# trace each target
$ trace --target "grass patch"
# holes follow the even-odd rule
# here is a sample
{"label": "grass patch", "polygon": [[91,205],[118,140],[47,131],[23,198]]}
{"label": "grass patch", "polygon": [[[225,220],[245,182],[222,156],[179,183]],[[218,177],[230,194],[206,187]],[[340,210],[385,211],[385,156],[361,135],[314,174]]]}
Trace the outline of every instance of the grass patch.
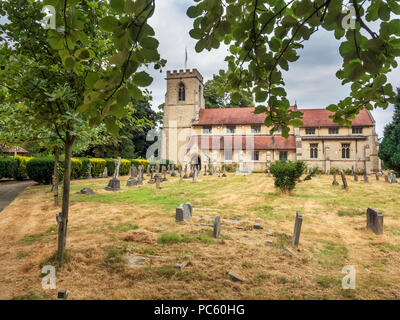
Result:
{"label": "grass patch", "polygon": [[325,288],[328,288],[335,284],[340,284],[341,282],[342,281],[332,278],[323,276],[319,276],[317,279],[317,283],[321,286]]}
{"label": "grass patch", "polygon": [[112,247],[108,247],[108,248],[104,261],[107,264],[115,264],[122,263],[122,257],[125,252],[126,252],[127,248],[127,246],[120,247],[110,246]]}
{"label": "grass patch", "polygon": [[135,225],[130,224],[132,223],[125,222],[123,223],[119,223],[119,224],[115,226],[111,226],[109,227],[112,231],[120,233],[126,232],[130,230],[135,230],[139,228],[139,226],[135,224]]}
{"label": "grass patch", "polygon": [[337,212],[338,216],[346,216],[353,217],[358,216],[365,215],[365,212],[357,210],[340,210]]}
{"label": "grass patch", "polygon": [[197,241],[208,244],[214,242],[214,239],[209,236],[208,234],[192,235],[180,235],[175,232],[168,232],[170,233],[165,233],[159,236],[157,240],[158,243],[163,244],[181,243],[185,243]]}
{"label": "grass patch", "polygon": [[49,299],[49,296],[46,294],[42,293],[38,293],[38,294],[32,291],[29,291],[28,293],[21,295],[13,297],[11,300],[44,300]]}
{"label": "grass patch", "polygon": [[38,233],[25,236],[17,242],[23,245],[30,245],[41,240],[46,237],[52,235],[50,234],[54,234],[57,229],[57,225],[52,225],[46,232],[42,233]]}
{"label": "grass patch", "polygon": [[348,257],[348,249],[343,245],[328,241],[325,245],[323,249],[320,250],[319,255],[319,262],[325,267],[331,267],[339,265],[344,265],[346,264],[346,260]]}
{"label": "grass patch", "polygon": [[30,253],[26,252],[18,252],[16,256],[18,260],[19,259],[22,259],[26,257],[30,256]]}

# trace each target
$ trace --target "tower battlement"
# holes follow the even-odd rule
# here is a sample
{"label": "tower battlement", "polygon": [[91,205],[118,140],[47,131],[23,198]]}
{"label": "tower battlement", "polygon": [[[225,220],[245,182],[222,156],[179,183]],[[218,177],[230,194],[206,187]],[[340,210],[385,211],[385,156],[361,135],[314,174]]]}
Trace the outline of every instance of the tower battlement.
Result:
{"label": "tower battlement", "polygon": [[198,70],[194,68],[195,69],[177,70],[167,71],[167,79],[181,78],[196,77],[202,82],[203,82],[203,78],[199,71]]}

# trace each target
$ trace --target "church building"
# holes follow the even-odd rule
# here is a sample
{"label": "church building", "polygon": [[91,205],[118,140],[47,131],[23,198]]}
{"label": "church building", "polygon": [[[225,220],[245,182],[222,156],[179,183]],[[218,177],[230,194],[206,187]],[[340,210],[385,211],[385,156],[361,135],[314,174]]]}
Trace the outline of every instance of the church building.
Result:
{"label": "church building", "polygon": [[332,169],[353,169],[360,172],[365,170],[369,173],[380,170],[380,161],[378,157],[378,143],[374,120],[370,112],[364,108],[355,118],[351,127],[340,126],[328,117],[333,113],[325,109],[303,109],[292,106],[303,113],[303,127],[290,127],[290,133],[288,138],[281,137],[280,131],[270,135],[270,129],[264,125],[265,114],[254,114],[254,107],[205,109],[205,102],[203,94],[204,85],[202,76],[197,69],[167,71],[167,89],[165,101],[161,152],[162,158],[171,160],[182,165],[189,164],[207,165],[211,163],[217,166],[225,164],[233,164],[253,170],[264,170],[273,162],[277,160],[305,161],[309,168],[317,167],[324,172],[328,172]]}

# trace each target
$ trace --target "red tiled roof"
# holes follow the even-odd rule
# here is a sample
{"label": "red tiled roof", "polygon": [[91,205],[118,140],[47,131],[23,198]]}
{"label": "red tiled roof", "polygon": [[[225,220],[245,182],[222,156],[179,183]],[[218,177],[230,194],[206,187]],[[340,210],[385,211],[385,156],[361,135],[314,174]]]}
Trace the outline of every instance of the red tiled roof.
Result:
{"label": "red tiled roof", "polygon": [[236,137],[228,136],[192,136],[188,143],[187,147],[188,149],[197,144],[199,149],[218,150],[229,149],[236,150],[244,150],[248,149],[253,150],[276,150],[278,149],[283,150],[296,149],[295,140],[295,136],[290,136],[287,138],[280,136],[240,136]]}
{"label": "red tiled roof", "polygon": [[[225,108],[205,109],[201,109],[199,115],[199,121],[193,123],[194,126],[207,125],[228,125],[263,124],[265,119],[265,114],[254,114],[254,107],[245,107],[243,108]],[[328,117],[333,114],[333,113],[325,109],[297,109],[303,113],[303,119],[304,127],[333,126],[339,126]],[[363,109],[355,118],[353,121],[353,126],[373,126],[374,123],[366,109]]]}
{"label": "red tiled roof", "polygon": [[[3,149],[3,152],[10,153],[15,153],[15,151],[16,147],[10,147],[4,146],[4,150],[2,146],[0,146],[0,149]],[[21,147],[19,147],[18,146],[17,153],[28,153],[28,151]]]}

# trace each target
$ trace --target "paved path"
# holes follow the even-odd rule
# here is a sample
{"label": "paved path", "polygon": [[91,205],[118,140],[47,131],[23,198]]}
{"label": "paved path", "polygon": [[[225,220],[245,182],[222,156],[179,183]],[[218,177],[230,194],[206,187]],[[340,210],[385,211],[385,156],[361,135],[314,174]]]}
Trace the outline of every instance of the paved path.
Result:
{"label": "paved path", "polygon": [[0,182],[0,212],[8,205],[27,187],[34,184],[34,182],[32,181],[4,181]]}

